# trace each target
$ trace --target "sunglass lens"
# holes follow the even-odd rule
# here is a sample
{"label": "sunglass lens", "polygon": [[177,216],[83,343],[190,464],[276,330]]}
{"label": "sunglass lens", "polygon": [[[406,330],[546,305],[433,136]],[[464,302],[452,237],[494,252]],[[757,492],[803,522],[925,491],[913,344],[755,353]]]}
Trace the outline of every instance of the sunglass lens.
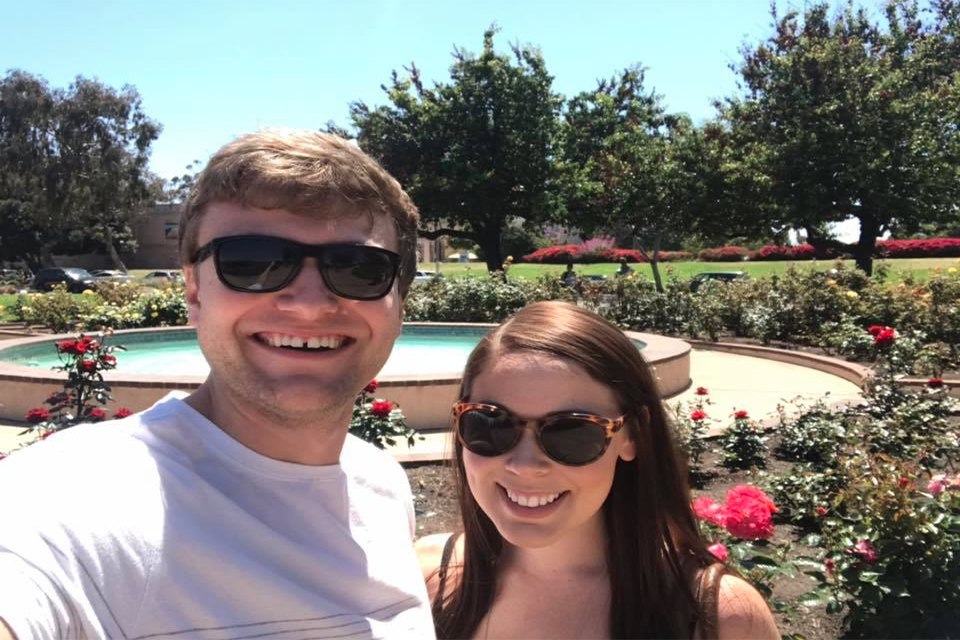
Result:
{"label": "sunglass lens", "polygon": [[573,417],[558,417],[547,422],[543,427],[540,433],[540,440],[544,449],[550,457],[558,462],[569,465],[582,465],[594,461],[605,452],[607,441],[605,431],[601,426],[591,421]]}
{"label": "sunglass lens", "polygon": [[328,247],[323,259],[323,270],[327,286],[335,293],[344,297],[358,299],[374,299],[382,297],[389,291],[396,275],[396,263],[389,252],[373,247],[350,245]]}
{"label": "sunglass lens", "polygon": [[515,426],[507,413],[502,411],[473,409],[460,414],[459,423],[460,436],[465,447],[473,453],[481,456],[490,457],[498,456],[510,450],[518,441],[521,431]]}
{"label": "sunglass lens", "polygon": [[250,291],[270,291],[282,287],[302,262],[297,246],[279,239],[264,237],[260,238],[236,238],[222,243],[218,248],[216,258],[218,271],[225,283],[234,288]]}

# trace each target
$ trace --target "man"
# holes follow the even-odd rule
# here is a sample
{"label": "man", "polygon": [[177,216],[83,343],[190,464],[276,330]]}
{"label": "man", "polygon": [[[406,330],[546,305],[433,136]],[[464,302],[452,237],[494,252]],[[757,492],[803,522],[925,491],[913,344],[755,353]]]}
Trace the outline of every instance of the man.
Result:
{"label": "man", "polygon": [[82,425],[58,434],[0,462],[0,634],[19,638],[82,637],[173,639],[430,637],[434,633],[425,591],[412,548],[413,514],[409,486],[401,468],[389,456],[347,434],[354,397],[383,366],[401,329],[402,302],[415,273],[416,208],[393,178],[351,143],[321,133],[266,131],[242,137],[220,149],[200,175],[180,221],[180,246],[190,318],[211,371],[203,385],[190,396],[172,394],[143,413],[109,425]]}

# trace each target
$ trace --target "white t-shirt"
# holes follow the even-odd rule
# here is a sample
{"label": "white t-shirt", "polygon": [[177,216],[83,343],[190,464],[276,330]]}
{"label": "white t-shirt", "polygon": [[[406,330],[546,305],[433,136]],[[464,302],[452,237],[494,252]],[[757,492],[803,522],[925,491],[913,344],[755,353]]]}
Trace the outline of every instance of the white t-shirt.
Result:
{"label": "white t-shirt", "polygon": [[0,616],[20,639],[97,637],[145,640],[433,637],[434,631],[425,589],[411,542],[415,530],[409,482],[399,465],[385,453],[349,435],[337,466],[306,466],[269,459],[241,445],[172,394],[145,412],[120,421],[78,426],[0,460]]}

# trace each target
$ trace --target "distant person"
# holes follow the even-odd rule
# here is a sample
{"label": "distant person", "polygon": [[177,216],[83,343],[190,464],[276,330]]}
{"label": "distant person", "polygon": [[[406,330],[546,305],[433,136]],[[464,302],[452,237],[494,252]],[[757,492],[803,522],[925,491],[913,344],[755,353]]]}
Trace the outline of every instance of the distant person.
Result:
{"label": "distant person", "polygon": [[576,285],[578,278],[576,273],[574,270],[574,264],[572,261],[568,261],[566,269],[561,276],[561,281],[564,285],[572,287]]}
{"label": "distant person", "polygon": [[691,505],[685,470],[677,455],[653,375],[633,343],[615,326],[574,304],[554,301],[528,305],[483,338],[467,362],[454,412],[454,471],[464,530],[462,534],[437,534],[418,541],[421,564],[429,585],[438,638],[780,638],[772,616],[762,596],[748,582],[728,573],[703,544]]}
{"label": "distant person", "polygon": [[180,248],[190,320],[211,373],[190,396],[174,392],[146,411],[115,423],[76,426],[6,458],[0,465],[0,638],[95,638],[167,640],[249,638],[430,638],[434,634],[426,592],[412,545],[414,526],[411,492],[404,472],[390,456],[347,433],[355,396],[382,368],[401,330],[403,301],[416,271],[416,208],[395,180],[351,142],[318,132],[264,131],[240,137],[219,150],[199,176],[180,221]]}
{"label": "distant person", "polygon": [[633,273],[633,269],[628,265],[626,258],[622,257],[619,261],[620,265],[615,275],[619,277],[626,277]]}

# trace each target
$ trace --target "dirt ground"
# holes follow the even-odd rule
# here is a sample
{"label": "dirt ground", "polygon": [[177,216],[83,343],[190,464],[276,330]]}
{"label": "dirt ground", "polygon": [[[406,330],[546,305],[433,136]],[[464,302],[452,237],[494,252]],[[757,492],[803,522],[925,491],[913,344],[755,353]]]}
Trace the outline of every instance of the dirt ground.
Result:
{"label": "dirt ground", "polygon": [[[418,536],[461,529],[452,471],[447,465],[438,462],[405,465],[413,493],[417,518]],[[834,640],[843,634],[842,615],[828,614],[824,608],[812,609],[798,605],[794,614],[775,613],[781,635],[791,634],[810,640]],[[756,483],[749,471],[731,472],[719,465],[720,455],[711,449],[705,457],[703,467],[706,471],[704,483],[696,491],[696,496],[708,496],[720,503],[725,500],[727,490],[737,484]],[[790,602],[816,585],[813,579],[801,574],[792,579],[782,579],[774,584],[774,595],[785,601]],[[814,555],[815,551],[797,544],[801,533],[791,525],[777,523],[773,541],[788,541],[792,543],[791,556]],[[766,472],[776,475],[785,473],[792,464],[770,457]],[[776,438],[772,438],[768,444],[771,451],[777,445]]]}

